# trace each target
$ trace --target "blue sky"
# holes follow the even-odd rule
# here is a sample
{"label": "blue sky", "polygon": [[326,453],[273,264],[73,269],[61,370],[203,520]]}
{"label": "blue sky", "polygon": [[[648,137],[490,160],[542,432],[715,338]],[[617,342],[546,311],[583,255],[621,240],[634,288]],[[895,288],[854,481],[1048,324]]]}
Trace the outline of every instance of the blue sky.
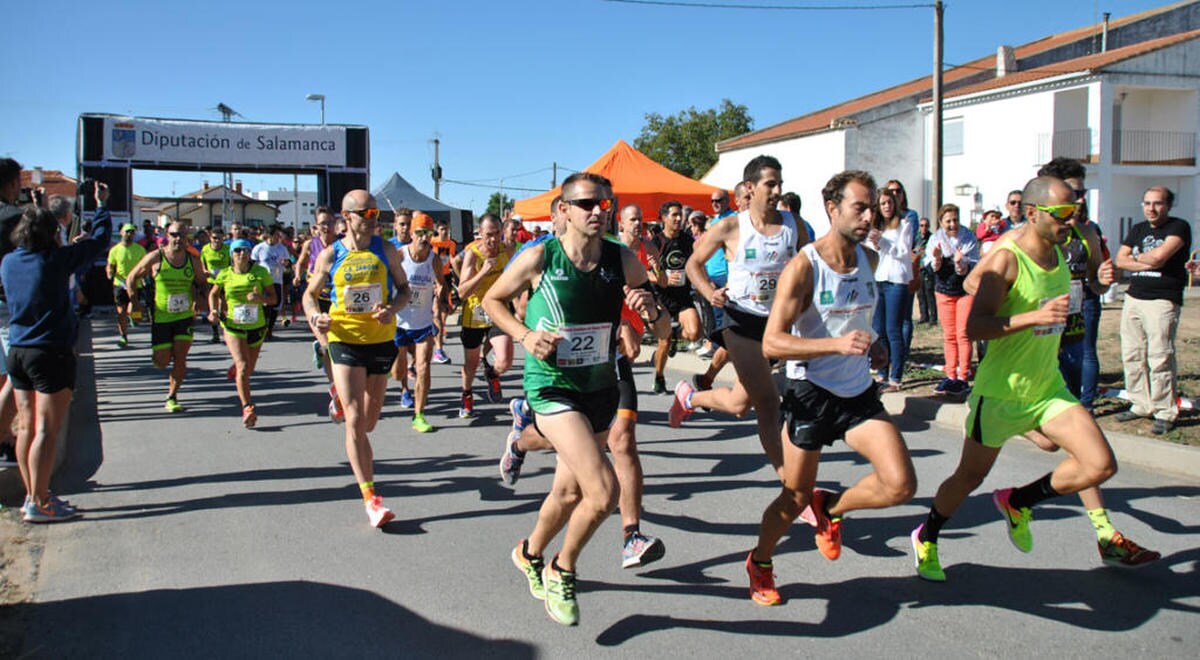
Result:
{"label": "blue sky", "polygon": [[[19,69],[0,96],[0,152],[31,166],[75,172],[76,117],[84,111],[195,119],[220,119],[214,108],[220,100],[253,122],[319,122],[319,105],[305,100],[306,93],[326,94],[326,121],[370,126],[373,189],[395,170],[431,196],[432,136],[439,134],[444,177],[485,186],[443,185],[442,200],[478,211],[503,178],[510,195],[519,198],[550,187],[550,163],[573,169],[586,167],[618,139],[635,139],[647,112],[671,114],[690,106],[710,108],[726,97],[747,106],[759,128],[926,74],[931,67],[932,9],[815,12],[730,10],[632,5],[594,0],[391,2],[229,1],[185,2],[111,0],[105,2],[25,3],[18,28],[7,30],[0,52]],[[994,53],[999,44],[1019,44],[1098,21],[1102,11],[1120,17],[1166,4],[1147,0],[1064,0],[1053,5],[1037,0],[959,0],[946,3],[946,62],[955,64]],[[135,192],[146,195],[182,194],[200,187],[201,179],[219,182],[220,174],[135,172]],[[292,179],[247,173],[238,177],[251,189],[291,187]],[[897,0],[752,0],[746,4],[891,4]],[[315,183],[301,179],[301,189],[315,189]]]}

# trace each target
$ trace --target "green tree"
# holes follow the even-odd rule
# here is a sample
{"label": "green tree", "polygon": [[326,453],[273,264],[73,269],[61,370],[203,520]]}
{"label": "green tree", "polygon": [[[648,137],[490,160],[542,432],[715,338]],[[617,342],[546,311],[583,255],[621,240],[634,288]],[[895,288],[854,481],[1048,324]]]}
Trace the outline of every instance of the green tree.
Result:
{"label": "green tree", "polygon": [[513,208],[515,200],[498,191],[491,194],[486,209],[485,213],[491,213],[503,217],[504,212]]}
{"label": "green tree", "polygon": [[635,148],[671,170],[692,178],[700,178],[718,161],[715,146],[717,142],[747,133],[753,129],[753,121],[746,106],[735,104],[730,99],[723,99],[719,107],[699,111],[693,106],[676,114],[665,117],[657,113],[647,113],[640,135],[634,140]]}

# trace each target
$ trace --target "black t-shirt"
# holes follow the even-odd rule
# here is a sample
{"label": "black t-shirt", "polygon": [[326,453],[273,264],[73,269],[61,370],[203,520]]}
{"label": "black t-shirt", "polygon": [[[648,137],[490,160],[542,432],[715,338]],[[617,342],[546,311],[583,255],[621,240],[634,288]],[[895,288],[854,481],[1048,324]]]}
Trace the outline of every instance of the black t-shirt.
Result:
{"label": "black t-shirt", "polygon": [[1184,288],[1187,284],[1186,266],[1191,248],[1191,227],[1186,221],[1170,216],[1158,227],[1152,227],[1148,221],[1135,224],[1121,244],[1130,247],[1134,256],[1147,252],[1161,246],[1168,236],[1180,236],[1184,245],[1172,255],[1160,269],[1129,273],[1130,283],[1127,294],[1134,298],[1144,300],[1168,300],[1182,306]]}
{"label": "black t-shirt", "polygon": [[[693,239],[686,233],[682,231],[673,238],[667,238],[664,233],[663,237],[665,241],[661,250],[661,263],[669,278],[674,271],[684,271],[686,263],[693,251]],[[668,291],[687,291],[690,287],[686,280],[686,275],[683,275],[683,285],[669,286],[663,288]]]}

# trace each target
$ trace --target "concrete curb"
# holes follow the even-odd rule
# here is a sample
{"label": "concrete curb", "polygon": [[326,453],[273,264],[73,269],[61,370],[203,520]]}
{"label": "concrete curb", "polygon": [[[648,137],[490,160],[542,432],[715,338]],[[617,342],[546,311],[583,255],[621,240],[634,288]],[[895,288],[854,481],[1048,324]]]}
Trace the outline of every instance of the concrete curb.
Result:
{"label": "concrete curb", "polygon": [[[1200,447],[1189,446],[1106,430],[1105,434],[1119,464],[1128,464],[1200,480]],[[920,396],[912,396],[901,393],[889,393],[882,396],[882,400],[889,414],[931,422],[945,428],[962,432],[968,410],[965,404]],[[667,370],[670,377],[690,379],[691,375],[707,370],[709,362],[690,353],[680,353],[670,359]],[[716,385],[731,386],[735,379],[735,373],[731,366],[727,366],[716,378]],[[649,363],[655,347],[645,345],[636,363]],[[668,377],[668,388],[674,381]]]}

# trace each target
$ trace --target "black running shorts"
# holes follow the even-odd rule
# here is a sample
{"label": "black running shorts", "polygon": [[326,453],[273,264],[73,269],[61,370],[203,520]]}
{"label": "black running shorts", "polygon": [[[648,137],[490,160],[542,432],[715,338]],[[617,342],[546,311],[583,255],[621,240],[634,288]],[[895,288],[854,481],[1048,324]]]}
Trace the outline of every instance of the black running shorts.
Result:
{"label": "black running shorts", "polygon": [[794,445],[803,450],[819,450],[823,447],[832,445],[835,440],[843,439],[847,431],[883,413],[885,409],[879,398],[878,385],[874,382],[860,394],[849,398],[840,397],[806,380],[789,380],[782,399],[781,414],[788,437]]}

